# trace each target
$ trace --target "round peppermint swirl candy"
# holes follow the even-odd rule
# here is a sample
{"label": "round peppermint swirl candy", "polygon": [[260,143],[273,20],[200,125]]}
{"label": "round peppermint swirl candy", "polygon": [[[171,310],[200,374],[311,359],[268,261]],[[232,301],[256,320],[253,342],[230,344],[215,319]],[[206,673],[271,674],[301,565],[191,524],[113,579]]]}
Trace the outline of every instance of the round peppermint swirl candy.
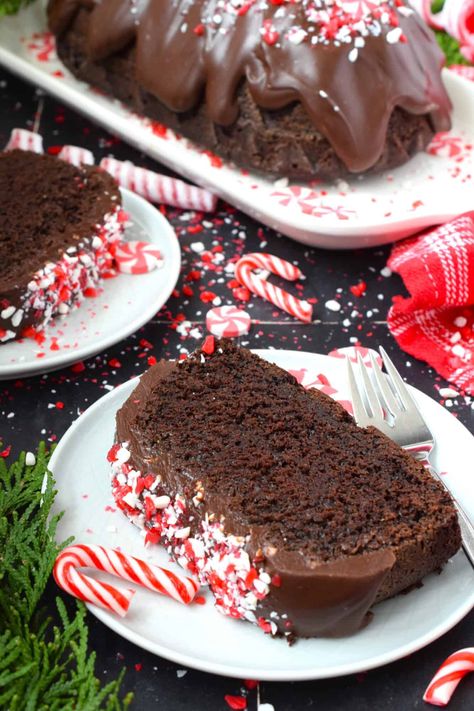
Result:
{"label": "round peppermint swirl candy", "polygon": [[157,246],[151,243],[139,241],[121,242],[115,249],[114,256],[117,268],[120,272],[130,274],[144,274],[162,266],[163,262],[163,257]]}
{"label": "round peppermint swirl candy", "polygon": [[236,337],[244,335],[248,333],[250,329],[251,321],[250,315],[245,311],[238,308],[232,305],[225,306],[214,308],[208,311],[206,317],[206,327],[212,334],[218,337]]}

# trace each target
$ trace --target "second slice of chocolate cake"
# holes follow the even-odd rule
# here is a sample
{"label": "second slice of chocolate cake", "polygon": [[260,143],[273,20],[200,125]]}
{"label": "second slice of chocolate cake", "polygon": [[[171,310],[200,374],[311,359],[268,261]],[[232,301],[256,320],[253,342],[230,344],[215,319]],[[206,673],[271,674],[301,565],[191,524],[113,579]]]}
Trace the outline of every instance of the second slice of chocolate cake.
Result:
{"label": "second slice of chocolate cake", "polygon": [[360,429],[340,405],[316,390],[306,391],[289,373],[228,341],[214,341],[213,348],[197,351],[182,363],[161,362],[149,369],[117,415],[116,443],[109,452],[115,502],[134,523],[146,530],[146,541],[165,544],[172,557],[211,588],[220,612],[258,624],[265,632],[290,637],[350,635],[367,623],[370,606],[419,582],[425,575],[441,567],[460,547],[460,533],[455,510],[448,494],[419,463],[374,428]]}

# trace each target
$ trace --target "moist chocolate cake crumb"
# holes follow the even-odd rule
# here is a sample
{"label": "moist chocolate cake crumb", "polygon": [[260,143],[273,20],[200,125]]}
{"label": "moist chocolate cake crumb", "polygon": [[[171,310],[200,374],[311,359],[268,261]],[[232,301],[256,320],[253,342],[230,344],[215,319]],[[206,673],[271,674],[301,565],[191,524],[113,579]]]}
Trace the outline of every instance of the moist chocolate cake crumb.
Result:
{"label": "moist chocolate cake crumb", "polygon": [[278,545],[324,561],[372,551],[387,545],[396,546],[425,536],[452,515],[452,504],[449,495],[421,466],[374,428],[362,430],[337,403],[315,389],[309,393],[296,384],[293,376],[223,340],[222,351],[211,356],[190,358],[161,383],[137,418],[136,426],[142,434],[146,447],[171,454],[175,468],[198,470],[207,494],[221,496],[235,515],[241,517],[251,526],[265,526],[269,538]]}

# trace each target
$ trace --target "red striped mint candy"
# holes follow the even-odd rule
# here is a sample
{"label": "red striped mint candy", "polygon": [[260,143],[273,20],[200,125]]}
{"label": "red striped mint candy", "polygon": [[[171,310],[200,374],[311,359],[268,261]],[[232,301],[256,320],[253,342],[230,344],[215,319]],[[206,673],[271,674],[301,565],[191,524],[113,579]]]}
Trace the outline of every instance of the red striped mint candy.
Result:
{"label": "red striped mint candy", "polygon": [[142,274],[150,272],[157,268],[161,268],[163,261],[163,256],[155,244],[139,241],[121,242],[115,249],[114,256],[117,268],[120,272],[130,274]]}
{"label": "red striped mint candy", "polygon": [[250,330],[251,320],[250,316],[247,312],[232,305],[214,308],[207,312],[206,319],[206,327],[211,333],[218,337],[235,337],[247,334]]}

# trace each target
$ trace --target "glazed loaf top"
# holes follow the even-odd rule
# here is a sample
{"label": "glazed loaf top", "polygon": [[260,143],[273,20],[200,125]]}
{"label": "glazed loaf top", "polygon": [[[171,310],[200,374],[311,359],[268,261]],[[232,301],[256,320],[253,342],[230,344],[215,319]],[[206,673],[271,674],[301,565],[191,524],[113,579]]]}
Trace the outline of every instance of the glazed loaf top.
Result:
{"label": "glazed loaf top", "polygon": [[400,0],[99,0],[50,0],[48,11],[50,28],[58,37],[67,30],[79,10],[86,7],[93,12],[86,42],[89,60],[100,61],[135,43],[135,76],[140,86],[174,112],[189,112],[205,98],[207,114],[218,125],[229,126],[237,119],[236,93],[242,81],[246,81],[253,100],[263,109],[276,110],[300,101],[318,132],[324,135],[351,172],[364,171],[376,162],[384,145],[389,118],[396,105],[413,114],[429,114],[434,130],[446,130],[449,126],[450,103],[441,81],[442,54],[433,36],[418,15]]}

